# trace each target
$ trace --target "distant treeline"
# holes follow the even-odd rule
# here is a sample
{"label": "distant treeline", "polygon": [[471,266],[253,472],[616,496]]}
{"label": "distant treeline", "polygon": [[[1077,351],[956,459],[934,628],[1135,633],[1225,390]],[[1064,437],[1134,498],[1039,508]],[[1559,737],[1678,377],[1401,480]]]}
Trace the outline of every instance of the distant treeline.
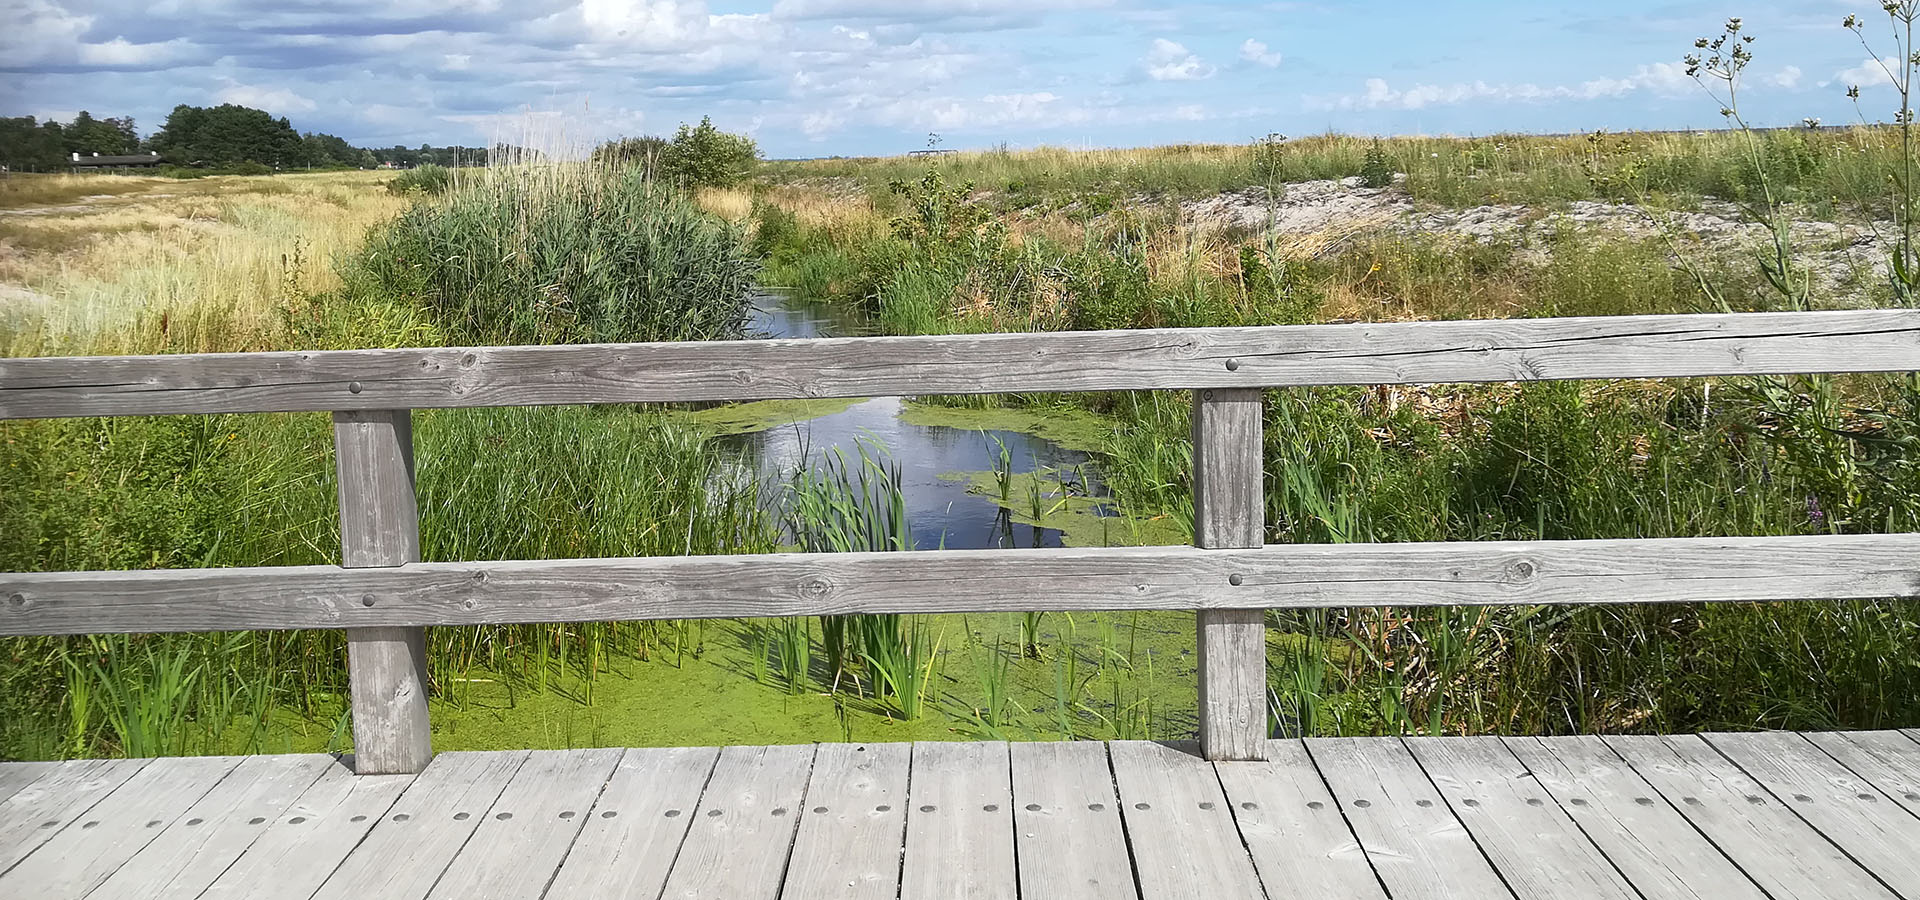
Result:
{"label": "distant treeline", "polygon": [[244,106],[225,104],[212,107],[176,106],[159,130],[142,140],[131,117],[97,118],[82,110],[71,122],[39,121],[31,116],[0,118],[0,163],[15,171],[59,171],[70,165],[72,154],[109,156],[156,152],[170,165],[224,169],[266,167],[270,169],[365,168],[386,164],[407,168],[427,164],[450,166],[485,165],[492,154],[512,148],[405,146],[386,148],[360,148],[333,134],[297,131],[288,119]]}

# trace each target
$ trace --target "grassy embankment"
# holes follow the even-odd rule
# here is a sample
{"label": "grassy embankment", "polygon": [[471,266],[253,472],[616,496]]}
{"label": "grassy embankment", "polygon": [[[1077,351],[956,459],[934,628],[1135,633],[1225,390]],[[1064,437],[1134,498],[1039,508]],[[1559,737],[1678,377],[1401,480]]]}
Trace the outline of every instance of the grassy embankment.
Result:
{"label": "grassy embankment", "polygon": [[[1206,222],[1177,201],[1260,187],[1279,197],[1287,181],[1361,175],[1371,143],[1330,136],[1274,146],[959,154],[938,160],[833,160],[777,164],[757,195],[758,243],[769,256],[767,278],[823,302],[863,305],[887,332],[918,333],[1709,311],[1711,292],[1734,311],[1788,308],[1745,249],[1721,253],[1670,227],[1635,236],[1562,225],[1481,236],[1380,224],[1288,234]],[[1311,542],[1754,535],[1915,530],[1920,518],[1920,383],[1906,376],[1270,391],[1267,458],[1269,540]],[[1287,729],[1308,733],[1660,730],[1869,727],[1920,724],[1920,610],[1910,601],[1580,609],[1410,610],[1375,608],[1275,616],[1273,706]],[[1705,203],[1759,203],[1741,134],[1390,141],[1382,147],[1419,210],[1521,200],[1548,208],[1574,199],[1638,200],[1650,224]],[[1759,135],[1768,182],[1795,216],[1840,220],[1863,232],[1899,202],[1885,187],[1900,154],[1897,133],[1861,130]],[[1181,397],[1125,395],[1014,398],[1013,403],[1074,403],[1112,416],[1103,473],[1127,504],[1177,512],[1187,504],[1186,407]],[[1813,309],[1890,302],[1885,282],[1869,275],[1815,282]]]}

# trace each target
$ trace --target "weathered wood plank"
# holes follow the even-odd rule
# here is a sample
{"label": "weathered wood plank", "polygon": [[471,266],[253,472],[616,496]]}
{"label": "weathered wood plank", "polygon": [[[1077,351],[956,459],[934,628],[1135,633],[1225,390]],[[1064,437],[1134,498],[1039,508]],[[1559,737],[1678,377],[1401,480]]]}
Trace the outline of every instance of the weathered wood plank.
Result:
{"label": "weathered wood plank", "polygon": [[628,749],[621,758],[546,895],[553,898],[603,897],[658,898],[663,888],[719,754],[718,748]]}
{"label": "weathered wood plank", "polygon": [[1412,737],[1404,742],[1510,889],[1520,896],[1612,900],[1637,900],[1641,897],[1517,758],[1495,737]]}
{"label": "weathered wood plank", "polygon": [[63,763],[0,803],[0,873],[5,873],[115,790],[150,762],[146,759],[122,760],[76,760]]}
{"label": "weathered wood plank", "polygon": [[[141,769],[32,854],[0,876],[0,897],[79,898],[88,893],[144,848],[241,763],[239,757],[190,757],[155,761]],[[209,823],[188,817],[182,822],[189,827],[207,827]]]}
{"label": "weathered wood plank", "polygon": [[1902,897],[1920,897],[1920,820],[1872,785],[1795,732],[1702,735],[1715,748],[1773,795],[1762,800],[1787,806]]}
{"label": "weathered wood plank", "polygon": [[908,814],[900,900],[1013,900],[1017,897],[1010,753],[1005,742],[920,742],[913,745]]}
{"label": "weathered wood plank", "polygon": [[312,900],[419,900],[426,897],[481,822],[485,821],[504,789],[528,757],[528,751],[452,752],[439,755],[410,785],[383,819],[378,820],[314,895]]}
{"label": "weathered wood plank", "polygon": [[1697,736],[1608,736],[1604,741],[1769,895],[1817,900],[1888,898],[1896,896],[1736,767]]}
{"label": "weathered wood plank", "polygon": [[[1194,462],[1194,544],[1207,549],[1261,548],[1265,533],[1263,411],[1262,392],[1256,389],[1200,390],[1194,393],[1191,436]],[[1265,612],[1261,609],[1203,610],[1196,612],[1200,746],[1207,760],[1258,760],[1265,749],[1267,740]]]}
{"label": "weathered wood plank", "polygon": [[1262,885],[1240,835],[1214,766],[1198,755],[1198,747],[1139,741],[1115,741],[1109,747],[1120,807],[1132,851],[1142,898],[1262,898]]}
{"label": "weathered wood plank", "polygon": [[1052,742],[1044,743],[1015,743],[1010,746],[1017,865],[1021,900],[1105,900],[1137,896],[1129,852],[1104,744],[1093,742]]}
{"label": "weathered wood plank", "polygon": [[813,745],[723,748],[661,897],[665,900],[770,900],[779,896],[816,749]]}
{"label": "weathered wood plank", "polygon": [[414,775],[357,775],[345,763],[331,767],[280,816],[268,820],[265,830],[233,865],[218,877],[202,895],[203,900],[252,900],[275,895],[309,899],[371,830],[387,816],[394,803],[414,781]]}
{"label": "weathered wood plank", "polygon": [[848,744],[821,744],[816,755],[781,896],[785,900],[893,900],[898,894],[907,811],[911,743]]}
{"label": "weathered wood plank", "polygon": [[1874,731],[1870,732],[1807,732],[1804,736],[1858,775],[1873,784],[1894,801],[1916,815],[1920,815],[1920,745],[1899,731]]}
{"label": "weathered wood plank", "polygon": [[1306,747],[1341,807],[1370,862],[1395,900],[1490,900],[1513,897],[1407,749],[1399,741],[1374,738],[1308,738]]}
{"label": "weathered wood plank", "polygon": [[539,900],[545,893],[623,752],[617,749],[533,750],[428,897],[449,899]]}
{"label": "weathered wood plank", "polygon": [[1752,601],[1920,596],[1920,534],[1517,542],[1283,545],[1237,551],[1170,547],[802,554],[411,564],[400,567],[350,570],[330,566],[1,574],[0,635],[366,627],[784,616],[868,612],[914,613],[1079,610],[1306,608],[1377,604],[1389,597],[1396,606]]}
{"label": "weathered wood plank", "polygon": [[0,763],[0,802],[3,802],[41,777],[52,772],[58,767],[58,763],[33,761]]}
{"label": "weathered wood plank", "polygon": [[189,413],[340,410],[1025,392],[1274,387],[1292,385],[1469,382],[1920,370],[1920,311],[1855,311],[1381,323],[1234,328],[648,344],[370,350],[0,360],[0,418]]}
{"label": "weathered wood plank", "polygon": [[1766,895],[1739,869],[1597,736],[1508,738],[1507,745],[1594,843],[1645,897],[1681,900],[1766,900]]}
{"label": "weathered wood plank", "polygon": [[[323,755],[248,756],[237,767],[87,896],[92,900],[166,900],[194,900],[253,844],[256,839],[329,769],[341,767],[334,757]],[[158,765],[171,766],[175,760],[161,760]]]}
{"label": "weathered wood plank", "polygon": [[[394,567],[420,560],[419,535],[410,411],[402,409],[335,413],[333,419],[344,569]],[[433,757],[427,700],[427,666],[423,628],[380,626],[347,629],[355,763],[361,774],[420,773]],[[380,600],[376,592],[362,595],[362,606]]]}
{"label": "weathered wood plank", "polygon": [[1354,900],[1385,900],[1387,895],[1301,740],[1270,740],[1265,762],[1219,762],[1214,764],[1243,838],[1269,897],[1336,897]]}

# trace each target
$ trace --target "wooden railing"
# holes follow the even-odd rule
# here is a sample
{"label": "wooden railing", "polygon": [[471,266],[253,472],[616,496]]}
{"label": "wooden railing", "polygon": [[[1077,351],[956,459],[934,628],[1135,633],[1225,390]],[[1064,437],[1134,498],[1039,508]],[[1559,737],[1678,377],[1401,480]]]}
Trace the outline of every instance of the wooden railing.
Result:
{"label": "wooden railing", "polygon": [[[1266,738],[1264,610],[1296,607],[1747,601],[1920,596],[1920,535],[1263,546],[1262,387],[1920,371],[1920,311],[1859,311],[692,343],[378,350],[95,358],[0,359],[0,419],[126,415],[331,411],[334,417],[343,546],[343,566],[0,574],[0,635],[320,628],[347,629],[357,769],[362,772],[418,772],[429,760],[423,626],[894,612],[1197,609],[1201,745],[1209,759],[1259,759]],[[410,409],[424,408],[1143,389],[1193,390],[1195,547],[1009,550],[420,563]]]}

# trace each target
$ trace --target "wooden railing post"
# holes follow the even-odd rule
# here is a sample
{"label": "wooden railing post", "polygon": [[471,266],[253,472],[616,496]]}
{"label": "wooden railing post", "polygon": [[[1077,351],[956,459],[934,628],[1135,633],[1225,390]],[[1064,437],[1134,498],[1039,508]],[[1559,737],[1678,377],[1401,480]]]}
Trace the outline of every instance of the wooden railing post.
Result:
{"label": "wooden railing post", "polygon": [[[1257,389],[1218,389],[1195,391],[1192,420],[1195,546],[1210,549],[1257,548],[1264,545],[1264,522],[1262,392]],[[1265,609],[1200,610],[1197,617],[1199,677],[1199,730],[1202,753],[1209,760],[1265,760],[1267,739]]]}
{"label": "wooden railing post", "polygon": [[[333,413],[344,568],[392,567],[418,561],[420,554],[410,410],[351,411]],[[360,774],[400,774],[422,772],[432,757],[428,711],[424,627],[371,627],[347,629],[356,772]],[[372,606],[382,598],[368,593],[360,602]]]}

